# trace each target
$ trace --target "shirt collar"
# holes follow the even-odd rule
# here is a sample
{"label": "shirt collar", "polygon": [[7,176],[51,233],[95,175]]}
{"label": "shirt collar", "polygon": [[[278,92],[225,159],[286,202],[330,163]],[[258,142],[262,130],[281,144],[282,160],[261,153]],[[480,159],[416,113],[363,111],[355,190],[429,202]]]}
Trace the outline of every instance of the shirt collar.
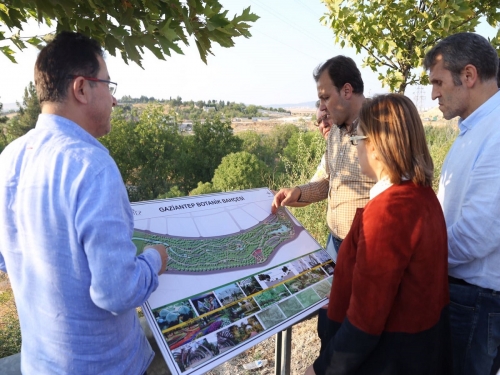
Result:
{"label": "shirt collar", "polygon": [[347,132],[347,128],[345,123],[339,124],[341,125],[336,125],[339,129],[340,130],[350,135],[354,134],[356,131],[358,125],[359,119],[360,118],[357,118],[352,122],[351,127],[351,131],[349,132]]}
{"label": "shirt collar", "polygon": [[370,200],[371,200],[380,194],[393,185],[390,180],[388,176],[383,176],[370,190]]}
{"label": "shirt collar", "polygon": [[76,123],[64,117],[52,114],[39,114],[38,120],[36,124],[36,129],[43,130],[59,132],[69,136],[73,138],[76,138],[100,148],[101,149],[106,152],[109,153],[106,147],[102,145],[99,141],[84,129]]}
{"label": "shirt collar", "polygon": [[500,90],[480,106],[471,114],[465,119],[459,119],[458,124],[460,131],[460,135],[466,132],[481,123],[482,119],[487,116],[496,108],[500,105]]}

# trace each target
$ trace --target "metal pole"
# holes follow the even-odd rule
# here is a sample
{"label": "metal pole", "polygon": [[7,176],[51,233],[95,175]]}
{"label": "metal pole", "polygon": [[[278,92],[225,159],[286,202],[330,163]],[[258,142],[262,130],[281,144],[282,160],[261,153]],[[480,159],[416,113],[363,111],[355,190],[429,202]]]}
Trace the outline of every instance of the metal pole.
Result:
{"label": "metal pole", "polygon": [[291,352],[292,330],[292,326],[283,331],[279,332],[276,336],[275,357],[275,375],[290,375],[291,369]]}
{"label": "metal pole", "polygon": [[281,352],[282,336],[282,332],[278,332],[275,336],[275,375],[281,375]]}

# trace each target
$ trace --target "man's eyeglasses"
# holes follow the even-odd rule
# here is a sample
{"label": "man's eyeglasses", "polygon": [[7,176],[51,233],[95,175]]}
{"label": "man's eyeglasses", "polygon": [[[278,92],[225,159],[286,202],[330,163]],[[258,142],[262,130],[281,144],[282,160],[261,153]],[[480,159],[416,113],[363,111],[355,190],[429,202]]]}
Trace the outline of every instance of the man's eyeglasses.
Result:
{"label": "man's eyeglasses", "polygon": [[114,95],[117,89],[117,83],[109,81],[110,80],[104,80],[92,77],[81,76],[75,75],[71,75],[67,77],[70,79],[75,79],[79,77],[81,77],[89,81],[106,83],[108,84],[108,88],[111,95]]}
{"label": "man's eyeglasses", "polygon": [[355,136],[351,136],[349,139],[350,143],[354,146],[356,146],[358,145],[358,141],[367,139],[369,137],[365,136],[361,136],[357,135]]}
{"label": "man's eyeglasses", "polygon": [[323,121],[323,120],[327,118],[327,115],[326,114],[322,116],[323,117],[318,118],[314,124],[317,127],[319,127]]}

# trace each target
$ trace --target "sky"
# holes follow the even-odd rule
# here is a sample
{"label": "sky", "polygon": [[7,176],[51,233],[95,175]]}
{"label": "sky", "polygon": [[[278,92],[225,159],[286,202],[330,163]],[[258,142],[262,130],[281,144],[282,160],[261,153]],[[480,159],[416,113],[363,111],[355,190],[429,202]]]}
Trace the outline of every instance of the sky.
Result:
{"label": "sky", "polygon": [[[167,99],[179,96],[184,100],[220,100],[267,106],[281,104],[294,104],[314,101],[317,97],[316,85],[312,77],[313,69],[332,56],[342,54],[353,58],[360,68],[365,85],[365,96],[386,92],[377,79],[377,75],[368,68],[361,68],[364,54],[357,55],[354,49],[342,48],[334,43],[334,35],[330,29],[320,24],[320,18],[327,10],[319,0],[219,0],[231,18],[250,5],[252,12],[260,16],[250,29],[252,38],[239,37],[234,39],[235,47],[225,48],[213,43],[213,55],[208,55],[208,64],[204,64],[200,58],[194,41],[187,47],[181,45],[185,55],[174,54],[165,61],[159,60],[147,50],[144,56],[143,69],[134,63],[125,64],[120,57],[107,56],[106,60],[111,79],[119,84],[115,96],[119,99],[125,95],[154,97],[158,99]],[[21,102],[25,87],[33,80],[33,67],[39,50],[30,46],[27,50],[17,51],[15,57],[19,64],[13,64],[0,53],[0,100],[7,110],[9,103]],[[21,32],[21,36],[43,35],[49,31],[46,26],[40,28],[34,23]],[[423,101],[421,107],[425,109],[438,105],[430,100],[430,87],[424,87],[422,91]],[[408,87],[405,94],[416,102],[417,87]]]}

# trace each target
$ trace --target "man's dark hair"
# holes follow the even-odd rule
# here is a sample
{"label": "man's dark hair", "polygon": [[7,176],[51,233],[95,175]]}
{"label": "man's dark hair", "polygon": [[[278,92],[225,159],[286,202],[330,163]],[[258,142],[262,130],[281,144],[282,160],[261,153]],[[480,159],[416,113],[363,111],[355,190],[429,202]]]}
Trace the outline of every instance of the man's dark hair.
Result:
{"label": "man's dark hair", "polygon": [[499,60],[499,66],[497,74],[497,85],[500,89],[500,58]]}
{"label": "man's dark hair", "polygon": [[498,54],[489,42],[483,37],[474,33],[464,32],[452,35],[447,37],[442,40],[429,51],[427,53],[424,60],[424,68],[427,70],[436,64],[436,59],[442,55],[444,68],[450,71],[452,75],[455,86],[461,85],[460,74],[467,64],[475,66],[479,78],[481,82],[497,77],[499,61]]}
{"label": "man's dark hair", "polygon": [[75,75],[94,77],[99,73],[99,62],[97,56],[103,57],[103,50],[98,42],[83,35],[78,33],[68,32],[61,32],[41,50],[35,64],[35,83],[40,105],[44,102],[61,102],[66,98],[68,85],[72,82],[68,77]]}
{"label": "man's dark hair", "polygon": [[324,63],[316,68],[313,74],[315,81],[318,82],[321,75],[326,69],[333,84],[339,92],[346,83],[349,83],[353,89],[353,93],[359,94],[363,94],[364,86],[361,74],[355,63],[351,58],[341,55],[339,55],[328,60]]}

